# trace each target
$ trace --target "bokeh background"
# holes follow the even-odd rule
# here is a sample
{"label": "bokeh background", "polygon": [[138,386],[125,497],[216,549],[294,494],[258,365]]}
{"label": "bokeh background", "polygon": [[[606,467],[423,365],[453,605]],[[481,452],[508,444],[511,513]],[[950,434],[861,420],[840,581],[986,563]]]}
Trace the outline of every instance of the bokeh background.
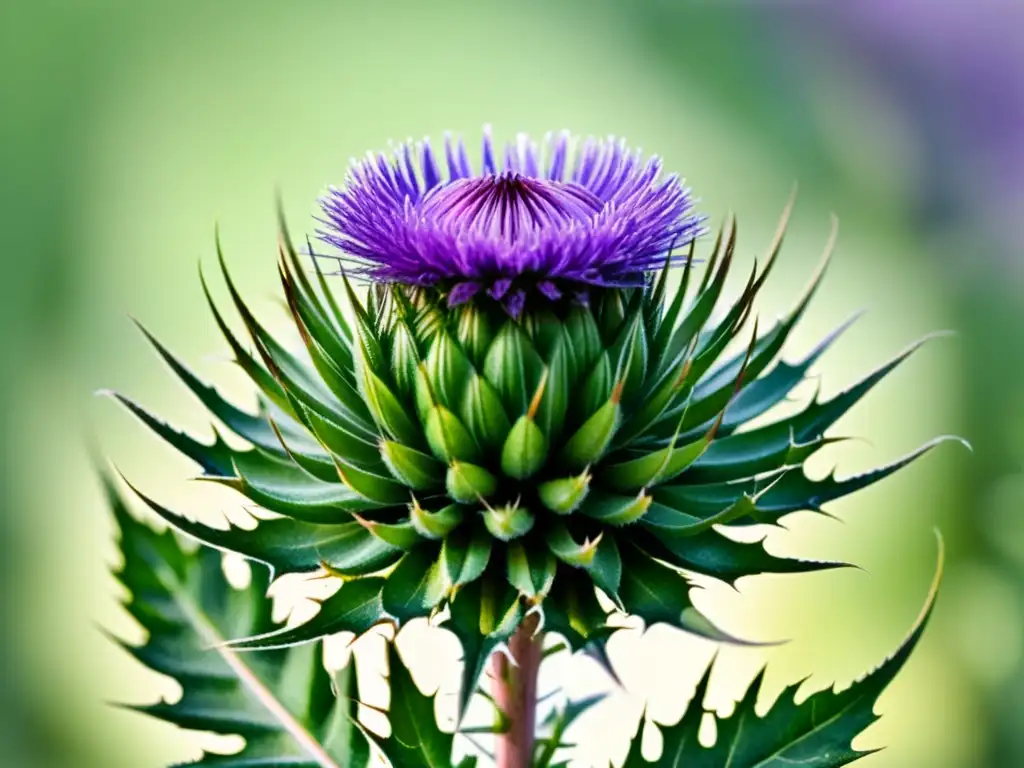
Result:
{"label": "bokeh background", "polygon": [[[835,446],[816,466],[848,474],[891,460],[936,434],[958,432],[974,443],[974,454],[947,444],[901,474],[829,509],[839,520],[798,513],[769,538],[774,553],[856,562],[862,569],[786,578],[757,578],[699,594],[700,604],[728,630],[792,642],[775,648],[723,650],[711,702],[725,711],[763,662],[771,691],[809,675],[808,689],[847,683],[882,660],[911,626],[935,567],[935,526],[948,543],[948,569],[933,624],[914,658],[881,701],[882,718],[856,745],[889,748],[863,761],[865,768],[1024,766],[1024,391],[1024,255],[1024,6],[1011,0],[864,0],[854,3],[688,3],[663,0],[363,2],[9,0],[0,7],[0,409],[3,454],[0,523],[0,764],[14,768],[151,768],[194,757],[205,740],[108,705],[110,701],[144,702],[175,690],[108,643],[99,627],[136,638],[108,569],[117,557],[89,455],[96,447],[159,500],[201,515],[238,503],[187,481],[193,470],[95,389],[115,387],[193,430],[208,430],[199,410],[161,365],[128,318],[136,316],[203,374],[244,396],[201,298],[196,263],[212,261],[214,223],[219,223],[230,263],[246,291],[274,318],[274,194],[279,188],[294,231],[310,231],[316,196],[343,176],[349,157],[403,138],[453,129],[474,140],[485,121],[501,136],[558,129],[625,136],[685,175],[715,223],[736,211],[744,260],[763,252],[793,182],[801,189],[785,253],[761,310],[769,320],[797,297],[817,260],[834,211],[841,220],[839,248],[823,291],[787,354],[794,358],[856,310],[868,311],[819,366],[823,393],[835,392],[927,331],[953,328],[959,335],[928,344],[840,423],[836,433],[869,438]],[[611,653],[628,687],[582,720],[576,736],[592,745],[586,760],[623,756],[628,732],[646,698],[655,720],[675,721],[713,647],[672,630],[617,635]],[[592,663],[574,660],[552,669],[550,679],[576,691],[607,685]]]}

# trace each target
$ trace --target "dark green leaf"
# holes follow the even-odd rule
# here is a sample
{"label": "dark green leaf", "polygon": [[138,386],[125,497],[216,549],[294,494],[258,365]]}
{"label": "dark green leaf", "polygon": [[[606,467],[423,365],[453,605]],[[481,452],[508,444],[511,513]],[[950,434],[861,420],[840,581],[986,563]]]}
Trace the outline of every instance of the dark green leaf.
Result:
{"label": "dark green leaf", "polygon": [[519,540],[508,545],[506,553],[507,576],[509,583],[519,591],[522,595],[531,600],[540,600],[548,593],[554,581],[557,561],[551,552],[532,543],[528,547]]}
{"label": "dark green leaf", "polygon": [[332,483],[319,480],[289,461],[281,460],[255,449],[235,456],[234,461],[237,479],[212,478],[212,480],[236,489],[251,500],[268,510],[306,522],[317,523],[331,523],[350,522],[352,511],[364,511],[381,508],[388,505],[368,500],[340,483]]}
{"label": "dark green leaf", "polygon": [[257,765],[285,765],[296,768],[363,768],[369,765],[369,745],[354,724],[357,696],[351,664],[341,675],[338,684],[346,698],[335,698],[319,644],[258,654],[240,654],[224,645],[226,640],[237,635],[263,632],[272,627],[269,601],[265,599],[267,576],[257,571],[248,587],[236,591],[226,581],[219,552],[205,548],[193,553],[184,552],[171,532],[158,534],[133,518],[109,482],[107,487],[121,539],[124,563],[116,575],[131,595],[125,606],[149,634],[142,646],[123,646],[147,667],[178,680],[183,692],[178,700],[133,708],[188,729],[240,735],[246,740],[242,750],[234,754],[206,754],[194,765],[221,768],[251,768]]}
{"label": "dark green leaf", "polygon": [[383,607],[389,613],[402,621],[429,615],[432,609],[437,606],[444,597],[445,589],[445,577],[439,562],[439,547],[435,544],[426,543],[407,552],[387,579],[382,594]]}
{"label": "dark green leaf", "polygon": [[[872,752],[853,749],[852,740],[878,719],[873,710],[879,697],[903,666],[923,634],[933,607],[942,568],[941,551],[939,567],[925,607],[913,630],[894,655],[873,671],[844,690],[821,690],[797,704],[798,683],[787,687],[764,716],[758,716],[755,709],[764,681],[763,672],[755,679],[731,716],[717,720],[717,735],[713,747],[705,748],[699,742],[698,737],[711,667],[706,672],[687,711],[676,725],[661,728],[663,745],[661,757],[652,765],[693,768],[789,768],[796,765],[812,768],[840,768]],[[641,768],[649,764],[640,758],[639,729],[623,768]]]}
{"label": "dark green leaf", "polygon": [[454,590],[478,579],[483,573],[490,559],[493,544],[492,539],[482,524],[477,520],[470,525],[460,526],[445,537],[441,552],[440,558],[448,583]]}
{"label": "dark green leaf", "polygon": [[774,474],[741,481],[695,485],[664,485],[653,490],[654,501],[699,517],[714,515],[738,501],[744,495],[757,495],[757,503],[752,518],[758,522],[774,522],[787,513],[803,510],[820,511],[824,504],[855,492],[882,480],[909,464],[941,443],[953,441],[966,445],[960,438],[944,436],[927,443],[903,457],[889,464],[864,473],[839,480],[831,473],[818,481],[808,478],[801,467],[786,469]]}
{"label": "dark green leaf", "polygon": [[666,623],[693,634],[713,640],[739,644],[750,644],[724,632],[715,626],[695,608],[689,598],[690,585],[682,574],[656,561],[633,545],[627,545],[622,550],[622,578],[619,594],[626,611],[643,619],[646,624]]}
{"label": "dark green leaf", "polygon": [[607,615],[598,601],[593,583],[585,572],[563,565],[558,568],[553,588],[543,603],[544,621],[544,631],[556,633],[563,636],[573,650],[578,650],[608,635],[612,631],[607,624]]}
{"label": "dark green leaf", "polygon": [[150,413],[130,399],[120,394],[111,392],[112,396],[160,437],[181,453],[199,464],[207,475],[213,476],[230,477],[234,474],[232,459],[234,452],[216,432],[213,444],[205,444],[176,429]]}
{"label": "dark green leaf", "polygon": [[357,576],[378,571],[396,562],[401,555],[400,551],[375,537],[357,522],[334,524],[313,524],[287,518],[262,519],[254,529],[246,529],[230,526],[226,529],[215,528],[189,519],[165,508],[133,488],[143,501],[169,524],[209,546],[236,553],[269,566],[273,573],[311,572],[326,564],[337,572],[350,576]]}
{"label": "dark green leaf", "polygon": [[[389,680],[391,693],[388,714],[392,734],[386,739],[374,738],[386,754],[394,768],[452,768],[452,754],[453,734],[441,731],[436,722],[433,699],[420,692],[397,652],[393,642],[388,647]],[[471,758],[462,763],[459,768],[474,768],[476,760]]]}
{"label": "dark green leaf", "polygon": [[771,573],[802,573],[844,567],[842,563],[781,558],[769,554],[764,548],[762,541],[748,543],[735,541],[713,529],[693,535],[685,531],[679,532],[662,528],[655,528],[650,531],[636,532],[633,538],[652,554],[679,568],[711,576],[730,583],[743,576]]}
{"label": "dark green leaf", "polygon": [[389,618],[382,606],[381,595],[386,580],[378,577],[366,577],[345,582],[339,590],[322,602],[320,610],[314,617],[301,624],[231,641],[228,645],[232,648],[240,650],[268,650],[304,644],[343,632],[351,632],[359,636],[377,624]]}

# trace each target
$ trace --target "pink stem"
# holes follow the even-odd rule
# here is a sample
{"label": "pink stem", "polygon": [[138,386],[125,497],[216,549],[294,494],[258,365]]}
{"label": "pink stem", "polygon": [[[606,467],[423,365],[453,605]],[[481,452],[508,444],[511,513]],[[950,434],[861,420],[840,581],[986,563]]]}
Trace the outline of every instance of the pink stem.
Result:
{"label": "pink stem", "polygon": [[536,614],[531,614],[520,626],[509,642],[509,650],[515,661],[515,665],[502,653],[495,654],[492,661],[493,686],[492,694],[499,709],[505,716],[508,730],[497,736],[496,759],[498,768],[530,768],[534,745],[538,674],[542,656],[543,637],[536,633],[539,619]]}

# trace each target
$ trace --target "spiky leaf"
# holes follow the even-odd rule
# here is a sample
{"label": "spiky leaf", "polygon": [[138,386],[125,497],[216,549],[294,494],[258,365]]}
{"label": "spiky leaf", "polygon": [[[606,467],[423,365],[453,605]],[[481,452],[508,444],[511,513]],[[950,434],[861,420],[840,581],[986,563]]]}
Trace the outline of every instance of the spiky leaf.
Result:
{"label": "spiky leaf", "polygon": [[340,696],[335,695],[330,674],[324,669],[320,643],[261,653],[241,653],[224,644],[234,636],[261,633],[271,628],[270,605],[265,596],[267,577],[256,571],[248,588],[232,589],[224,574],[221,555],[213,549],[185,552],[172,532],[157,533],[132,517],[119,495],[108,482],[107,488],[118,527],[123,564],[115,575],[130,593],[125,607],[149,634],[143,645],[124,647],[143,664],[180,682],[183,693],[179,700],[133,708],[188,729],[240,735],[246,740],[242,750],[233,754],[206,753],[195,765],[222,768],[250,768],[257,765],[286,765],[298,768],[361,768],[369,765],[369,744],[354,722],[358,697],[351,663],[335,680]]}

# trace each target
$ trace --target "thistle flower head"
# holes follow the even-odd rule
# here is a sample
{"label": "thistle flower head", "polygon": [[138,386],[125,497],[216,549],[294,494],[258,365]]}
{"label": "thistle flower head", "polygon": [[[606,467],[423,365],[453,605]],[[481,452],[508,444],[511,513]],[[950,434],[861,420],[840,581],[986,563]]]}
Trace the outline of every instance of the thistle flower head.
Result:
{"label": "thistle flower head", "polygon": [[503,160],[497,159],[489,130],[485,128],[479,170],[474,172],[462,141],[445,140],[444,171],[428,140],[404,143],[391,155],[371,155],[352,166],[343,188],[332,188],[322,200],[323,215],[319,238],[341,250],[340,262],[349,264],[351,271],[382,282],[439,288],[455,306],[484,291],[517,316],[531,296],[555,301],[564,295],[585,297],[589,288],[640,287],[650,271],[663,265],[669,249],[687,246],[700,232],[703,219],[693,212],[693,198],[676,175],[662,176],[658,158],[646,159],[620,141],[587,139],[581,145],[565,131],[539,145],[523,135],[505,148]]}

